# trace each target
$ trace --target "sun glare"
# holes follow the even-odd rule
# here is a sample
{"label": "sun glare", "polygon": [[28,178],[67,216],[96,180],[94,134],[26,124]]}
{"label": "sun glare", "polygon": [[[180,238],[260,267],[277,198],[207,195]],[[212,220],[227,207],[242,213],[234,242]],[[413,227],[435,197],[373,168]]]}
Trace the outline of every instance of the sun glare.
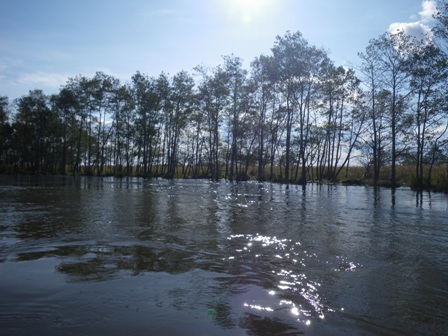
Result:
{"label": "sun glare", "polygon": [[261,2],[260,0],[234,0],[235,3],[243,9],[247,10],[248,9],[253,9],[257,7]]}
{"label": "sun glare", "polygon": [[268,11],[270,5],[272,4],[273,0],[229,0],[225,2],[228,7],[229,12],[231,16],[239,18],[243,23],[249,24],[256,20],[262,18]]}

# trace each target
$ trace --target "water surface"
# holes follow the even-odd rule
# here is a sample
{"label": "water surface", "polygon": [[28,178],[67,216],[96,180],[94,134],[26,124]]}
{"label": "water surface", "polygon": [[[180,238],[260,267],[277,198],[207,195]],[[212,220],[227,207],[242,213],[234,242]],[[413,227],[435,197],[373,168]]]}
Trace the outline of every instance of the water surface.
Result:
{"label": "water surface", "polygon": [[3,335],[258,335],[446,335],[448,330],[448,196],[443,194],[417,194],[407,189],[392,190],[357,187],[309,185],[306,191],[297,186],[252,182],[238,183],[184,180],[42,177],[2,177],[0,181],[0,330]]}

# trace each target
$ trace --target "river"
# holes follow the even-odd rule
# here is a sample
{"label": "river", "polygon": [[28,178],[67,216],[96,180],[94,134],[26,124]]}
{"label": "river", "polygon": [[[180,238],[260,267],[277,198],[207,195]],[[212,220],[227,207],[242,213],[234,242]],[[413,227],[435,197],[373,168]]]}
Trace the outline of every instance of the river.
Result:
{"label": "river", "polygon": [[0,335],[427,335],[447,335],[448,328],[448,196],[444,194],[416,193],[404,187],[395,190],[370,187],[310,184],[304,192],[300,186],[252,182],[234,183],[223,181],[126,178],[0,176]]}

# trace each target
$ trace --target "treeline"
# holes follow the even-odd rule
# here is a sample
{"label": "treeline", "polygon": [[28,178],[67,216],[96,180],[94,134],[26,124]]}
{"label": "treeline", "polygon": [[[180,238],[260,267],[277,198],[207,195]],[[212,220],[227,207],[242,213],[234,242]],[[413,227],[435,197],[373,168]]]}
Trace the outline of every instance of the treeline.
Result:
{"label": "treeline", "polygon": [[182,71],[173,76],[163,73],[153,78],[137,71],[127,83],[99,71],[93,77],[79,76],[70,78],[58,93],[49,96],[36,89],[9,104],[7,96],[0,99],[0,170],[4,173],[116,175],[183,177],[243,180],[248,178],[306,184],[308,180],[336,180],[352,162],[365,167],[365,177],[378,184],[381,168],[391,166],[390,184],[397,185],[396,165],[411,164],[415,167],[415,187],[429,187],[432,183],[432,167],[447,163],[448,70],[446,54],[434,44],[424,40],[418,41],[400,32],[392,34],[387,33],[371,41],[360,57],[360,67],[355,70],[335,65],[325,50],[314,47],[299,33],[288,33],[277,37],[269,55],[261,55],[252,62],[249,69],[243,68],[241,59],[233,55],[224,57],[222,65],[212,68],[197,67],[192,72]]}

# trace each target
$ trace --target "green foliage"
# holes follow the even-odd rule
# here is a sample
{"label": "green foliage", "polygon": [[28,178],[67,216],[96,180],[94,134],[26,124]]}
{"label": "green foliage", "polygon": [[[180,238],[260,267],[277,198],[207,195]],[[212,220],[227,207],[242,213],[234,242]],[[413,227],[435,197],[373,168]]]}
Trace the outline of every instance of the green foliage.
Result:
{"label": "green foliage", "polygon": [[366,183],[366,181],[362,179],[343,179],[339,182],[343,185],[365,185]]}
{"label": "green foliage", "polygon": [[448,173],[444,173],[446,174],[439,174],[435,176],[433,184],[431,189],[434,191],[448,193]]}

